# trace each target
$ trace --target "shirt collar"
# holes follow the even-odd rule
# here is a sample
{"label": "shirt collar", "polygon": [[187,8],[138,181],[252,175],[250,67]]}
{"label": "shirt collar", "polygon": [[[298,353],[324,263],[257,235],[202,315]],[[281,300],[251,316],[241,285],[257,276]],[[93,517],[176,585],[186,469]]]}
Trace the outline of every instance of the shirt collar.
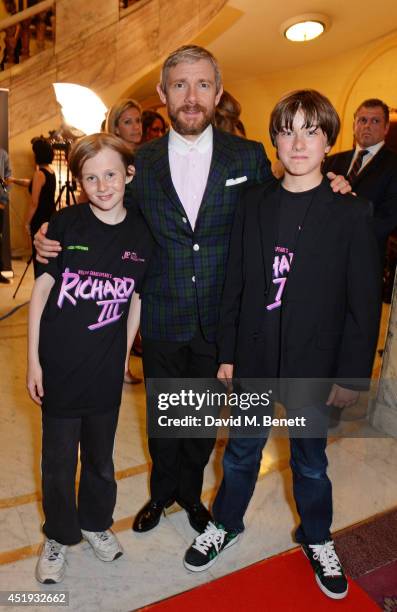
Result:
{"label": "shirt collar", "polygon": [[368,147],[362,147],[358,145],[356,145],[355,156],[357,155],[360,150],[366,150],[373,156],[384,146],[385,142],[384,140],[380,142]]}
{"label": "shirt collar", "polygon": [[177,132],[171,127],[169,134],[168,148],[173,150],[182,155],[186,155],[191,149],[195,149],[200,153],[205,153],[212,147],[213,139],[213,131],[211,123],[198,137],[195,141],[191,141],[185,138]]}

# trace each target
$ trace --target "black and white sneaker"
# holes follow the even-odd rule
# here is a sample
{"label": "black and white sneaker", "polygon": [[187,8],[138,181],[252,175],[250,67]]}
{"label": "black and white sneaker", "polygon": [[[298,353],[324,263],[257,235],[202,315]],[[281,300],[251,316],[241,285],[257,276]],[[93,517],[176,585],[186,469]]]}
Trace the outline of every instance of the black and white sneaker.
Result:
{"label": "black and white sneaker", "polygon": [[3,284],[11,284],[11,281],[0,272],[0,283]]}
{"label": "black and white sneaker", "polygon": [[341,564],[334,547],[334,543],[331,539],[318,544],[308,545],[302,544],[303,551],[310,562],[314,570],[317,584],[324,594],[333,599],[342,599],[348,594],[348,583]]}
{"label": "black and white sneaker", "polygon": [[235,543],[239,537],[239,533],[232,531],[226,531],[223,525],[217,523],[209,522],[204,532],[199,535],[194,541],[190,548],[186,552],[183,563],[186,569],[195,572],[204,571],[213,565],[221,552]]}

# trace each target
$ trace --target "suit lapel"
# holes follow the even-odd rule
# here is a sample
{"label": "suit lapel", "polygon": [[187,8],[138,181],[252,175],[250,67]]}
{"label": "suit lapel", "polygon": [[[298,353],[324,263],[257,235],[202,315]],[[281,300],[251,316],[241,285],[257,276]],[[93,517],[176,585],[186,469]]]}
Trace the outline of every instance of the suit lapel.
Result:
{"label": "suit lapel", "polygon": [[[343,164],[343,169],[341,172],[342,175],[346,177],[350,167],[355,151],[354,148],[353,150],[347,151],[345,154],[345,156]],[[339,174],[338,172],[335,174]]]}
{"label": "suit lapel", "polygon": [[373,158],[369,162],[358,175],[355,180],[353,186],[355,187],[369,174],[375,173],[380,165],[383,163],[385,155],[386,148],[383,146]]}
{"label": "suit lapel", "polygon": [[207,183],[199,211],[199,217],[209,204],[214,191],[220,188],[224,189],[228,175],[233,158],[222,137],[222,133],[213,128],[213,150]]}
{"label": "suit lapel", "polygon": [[171,175],[168,151],[168,135],[167,135],[157,141],[155,149],[152,156],[152,166],[156,176],[161,185],[164,192],[169,200],[170,200],[183,216],[187,215],[177,193],[173,184]]}

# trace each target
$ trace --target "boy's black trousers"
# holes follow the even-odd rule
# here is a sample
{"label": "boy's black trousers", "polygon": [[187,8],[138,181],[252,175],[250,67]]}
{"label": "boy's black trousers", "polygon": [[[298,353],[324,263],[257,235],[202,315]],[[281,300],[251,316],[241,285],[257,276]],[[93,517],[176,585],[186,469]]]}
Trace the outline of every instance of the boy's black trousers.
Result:
{"label": "boy's black trousers", "polygon": [[[103,414],[73,418],[62,418],[47,416],[43,411],[42,420],[43,433],[42,444],[42,482],[43,508],[45,519],[43,530],[47,537],[65,545],[77,544],[81,539],[81,529],[89,531],[104,531],[112,525],[117,487],[114,475],[113,452],[115,434],[118,418],[119,408]],[[77,504],[75,485],[79,445],[80,449],[81,472],[78,489]]]}

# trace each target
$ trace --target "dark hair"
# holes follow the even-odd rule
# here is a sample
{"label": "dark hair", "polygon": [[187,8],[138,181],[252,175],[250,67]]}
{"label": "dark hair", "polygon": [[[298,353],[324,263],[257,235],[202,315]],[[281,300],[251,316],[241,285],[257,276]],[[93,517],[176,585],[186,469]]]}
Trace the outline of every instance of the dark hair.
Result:
{"label": "dark hair", "polygon": [[238,133],[242,134],[245,138],[246,136],[246,132],[245,127],[243,123],[240,119],[238,119],[235,124],[235,134],[237,131],[237,135],[239,135]]}
{"label": "dark hair", "polygon": [[91,135],[85,136],[74,143],[69,155],[69,167],[74,177],[80,179],[84,163],[89,159],[93,158],[100,151],[105,148],[109,148],[115,151],[119,154],[126,169],[133,163],[134,159],[130,149],[126,143],[120,138],[114,134],[102,133],[97,133]]}
{"label": "dark hair", "polygon": [[54,153],[52,147],[48,141],[42,138],[37,138],[32,141],[32,149],[35,157],[35,161],[37,165],[48,164],[52,163],[54,157]]}
{"label": "dark hair", "polygon": [[215,111],[215,126],[221,130],[229,133],[236,134],[236,132],[241,132],[245,137],[245,129],[240,119],[241,109],[240,103],[227,91],[223,91],[220,99]]}
{"label": "dark hair", "polygon": [[145,141],[147,136],[148,131],[154,122],[156,120],[160,120],[162,123],[164,134],[166,131],[167,125],[165,120],[160,113],[153,110],[146,110],[142,112],[142,140]]}
{"label": "dark hair", "polygon": [[274,146],[276,137],[284,128],[291,129],[292,127],[294,118],[297,112],[301,110],[305,118],[305,127],[317,126],[326,134],[329,147],[334,145],[340,129],[340,119],[335,109],[329,100],[322,94],[314,90],[306,89],[308,90],[297,90],[290,93],[281,98],[272,111],[269,124],[269,131],[271,140]]}
{"label": "dark hair", "polygon": [[358,108],[356,110],[354,114],[354,118],[355,118],[359,110],[364,107],[369,108],[380,107],[382,108],[385,120],[385,123],[389,123],[389,108],[387,104],[381,100],[376,98],[371,98],[373,99],[368,99],[362,102]]}

